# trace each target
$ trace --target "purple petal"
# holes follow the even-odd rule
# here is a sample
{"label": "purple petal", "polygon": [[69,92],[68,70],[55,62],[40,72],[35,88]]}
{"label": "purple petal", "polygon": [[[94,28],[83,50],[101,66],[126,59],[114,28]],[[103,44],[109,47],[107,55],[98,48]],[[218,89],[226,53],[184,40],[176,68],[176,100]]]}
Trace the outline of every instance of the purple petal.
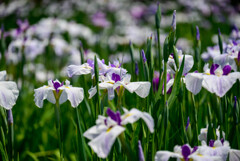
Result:
{"label": "purple petal", "polygon": [[60,84],[59,82],[55,81],[56,82],[52,81],[54,87],[57,93],[59,92],[58,88],[62,86],[63,86],[63,82]]}
{"label": "purple petal", "polygon": [[88,59],[87,62],[88,63],[90,67],[94,68],[94,61],[90,59]]}
{"label": "purple petal", "polygon": [[211,68],[210,69],[210,74],[215,75],[215,70],[220,66],[217,64],[212,64]]}
{"label": "purple petal", "polygon": [[106,112],[109,117],[113,120],[117,122],[119,126],[121,124],[121,120],[120,113],[118,110],[115,114],[109,107]]}
{"label": "purple petal", "polygon": [[222,138],[221,141],[222,144],[224,144],[224,138]]}
{"label": "purple petal", "polygon": [[112,76],[112,80],[116,82],[120,81],[121,79],[120,75],[113,73]]}
{"label": "purple petal", "polygon": [[184,158],[184,160],[188,160],[188,156],[191,154],[191,150],[189,146],[185,144],[185,145],[182,146],[182,154]]}
{"label": "purple petal", "polygon": [[209,142],[209,146],[212,147],[214,147],[214,143],[215,141],[211,139]]}
{"label": "purple petal", "polygon": [[196,152],[198,148],[198,146],[194,146],[194,149],[193,147],[192,153]]}
{"label": "purple petal", "polygon": [[237,59],[239,63],[240,60],[240,50],[238,53],[238,58]]}
{"label": "purple petal", "polygon": [[139,71],[138,64],[139,63],[135,62],[135,74],[138,75],[139,75]]}
{"label": "purple petal", "polygon": [[223,75],[228,75],[231,71],[231,66],[229,65],[225,65],[223,68]]}

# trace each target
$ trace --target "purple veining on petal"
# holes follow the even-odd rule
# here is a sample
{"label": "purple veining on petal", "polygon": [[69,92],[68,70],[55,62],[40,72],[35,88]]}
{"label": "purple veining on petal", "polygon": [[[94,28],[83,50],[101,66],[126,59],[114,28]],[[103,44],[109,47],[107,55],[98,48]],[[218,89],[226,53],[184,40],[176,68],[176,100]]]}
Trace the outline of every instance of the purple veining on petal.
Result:
{"label": "purple veining on petal", "polygon": [[236,110],[237,101],[237,97],[235,95],[234,97],[234,107]]}
{"label": "purple veining on petal", "polygon": [[221,141],[222,144],[224,144],[224,138],[222,138]]}
{"label": "purple veining on petal", "polygon": [[94,61],[90,59],[88,59],[87,62],[88,63],[90,67],[94,68]]}
{"label": "purple veining on petal", "polygon": [[198,148],[198,146],[194,146],[194,149],[193,147],[192,153],[196,152]]}
{"label": "purple veining on petal", "polygon": [[12,110],[10,109],[11,110],[7,110],[8,125],[9,124],[13,124],[13,119]]}
{"label": "purple veining on petal", "polygon": [[119,111],[118,110],[115,114],[109,107],[106,112],[107,114],[112,120],[116,121],[118,125],[121,125],[121,116]]}
{"label": "purple veining on petal", "polygon": [[188,115],[188,117],[186,127],[186,132],[188,128],[190,123],[190,119]]}
{"label": "purple veining on petal", "polygon": [[104,123],[107,127],[107,119],[104,119]]}
{"label": "purple veining on petal", "polygon": [[239,44],[234,40],[232,40],[233,45],[236,46]]}
{"label": "purple veining on petal", "polygon": [[228,75],[231,71],[231,66],[229,65],[225,65],[223,68],[223,75]]}
{"label": "purple veining on petal", "polygon": [[191,150],[189,146],[185,144],[185,145],[182,146],[182,154],[184,158],[185,161],[188,161],[189,160],[188,157],[191,153]]}
{"label": "purple veining on petal", "polygon": [[215,141],[211,139],[209,142],[209,146],[212,147],[214,147],[214,143]]}
{"label": "purple veining on petal", "polygon": [[198,42],[200,39],[200,34],[198,26],[196,26],[196,38]]}
{"label": "purple veining on petal", "polygon": [[112,80],[116,82],[120,81],[121,79],[120,75],[113,73],[112,76]]}
{"label": "purple veining on petal", "polygon": [[220,66],[217,64],[212,64],[211,68],[210,69],[210,74],[215,75],[215,70]]}
{"label": "purple veining on petal", "polygon": [[147,61],[143,48],[141,51],[143,62],[145,63]]}
{"label": "purple veining on petal", "polygon": [[64,82],[63,82],[60,84],[59,82],[55,81],[56,82],[52,81],[54,87],[57,93],[59,92],[58,88],[62,86],[63,86]]}

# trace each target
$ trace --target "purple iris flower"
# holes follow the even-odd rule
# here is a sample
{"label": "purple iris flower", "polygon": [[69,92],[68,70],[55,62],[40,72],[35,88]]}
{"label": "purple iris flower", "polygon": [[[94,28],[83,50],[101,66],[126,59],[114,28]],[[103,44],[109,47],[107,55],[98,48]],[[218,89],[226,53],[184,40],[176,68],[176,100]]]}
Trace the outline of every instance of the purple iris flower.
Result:
{"label": "purple iris flower", "polygon": [[63,81],[60,85],[60,83],[56,81],[55,82],[52,80],[53,85],[57,93],[59,93],[59,89],[58,88],[62,86],[63,86],[64,82]]}
{"label": "purple iris flower", "polygon": [[30,26],[28,20],[26,19],[23,21],[19,19],[18,18],[17,23],[19,27],[20,32],[22,32],[26,31],[29,27]]}
{"label": "purple iris flower", "polygon": [[117,113],[113,112],[109,107],[106,112],[109,117],[113,120],[117,122],[118,125],[121,125],[121,116],[119,111],[115,112]]}
{"label": "purple iris flower", "polygon": [[228,75],[231,71],[231,66],[229,65],[225,65],[223,68],[223,75]]}

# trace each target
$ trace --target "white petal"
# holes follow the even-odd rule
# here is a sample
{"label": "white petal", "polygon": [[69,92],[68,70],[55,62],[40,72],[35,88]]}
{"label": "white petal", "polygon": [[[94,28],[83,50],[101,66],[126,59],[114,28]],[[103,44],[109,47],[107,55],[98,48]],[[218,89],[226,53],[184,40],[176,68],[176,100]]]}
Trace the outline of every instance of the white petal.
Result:
{"label": "white petal", "polygon": [[126,85],[123,86],[131,93],[135,92],[136,94],[142,98],[144,98],[148,96],[149,94],[150,89],[151,85],[151,83],[149,82],[132,82]]}
{"label": "white petal", "polygon": [[[68,95],[66,91],[64,90],[63,90],[60,96],[59,100],[59,104],[62,104],[66,102],[68,98]],[[60,89],[59,87],[58,89]]]}
{"label": "white petal", "polygon": [[125,130],[125,128],[117,125],[118,126],[115,126],[105,132],[103,132],[94,139],[89,142],[88,144],[98,156],[98,157],[102,158],[106,158],[108,155],[110,151],[113,144],[118,136],[119,135]]}
{"label": "white petal", "polygon": [[137,109],[134,108],[132,109],[128,112],[126,113],[122,116],[121,117],[122,121],[121,124],[123,125],[127,125],[125,124],[131,123],[131,124],[137,121],[141,118],[142,118],[148,127],[151,133],[155,132],[154,131],[154,121],[152,117],[152,116],[145,112],[142,112]]}
{"label": "white petal", "polygon": [[16,83],[11,81],[1,81],[0,84],[0,106],[1,106],[7,109],[11,109],[15,104],[19,94],[19,91],[18,91]]}
{"label": "white petal", "polygon": [[48,88],[50,87],[43,85],[45,86],[35,89],[34,90],[34,99],[36,106],[38,106],[40,109],[43,105],[43,102],[46,98],[47,100],[48,93],[50,89]]}
{"label": "white petal", "polygon": [[[84,95],[83,88],[74,87],[68,86],[64,86],[63,88],[67,95],[67,98],[70,102],[72,107],[77,107],[82,101],[84,97]],[[62,96],[61,94],[60,98],[60,100]],[[61,89],[60,87],[59,89]]]}
{"label": "white petal", "polygon": [[85,132],[84,132],[83,136],[89,139],[90,140],[94,139],[95,138],[103,132],[107,130],[107,126],[103,125],[96,125],[92,127]]}
{"label": "white petal", "polygon": [[113,88],[109,88],[108,91],[108,100],[112,100],[113,99],[115,95],[114,94],[114,89]]}
{"label": "white petal", "polygon": [[230,65],[234,71],[237,71],[237,66],[235,60],[227,54],[224,54],[214,57],[214,59],[213,59],[215,64],[218,64],[223,67],[226,65]]}
{"label": "white petal", "polygon": [[97,92],[96,87],[93,87],[88,90],[89,95],[89,99],[91,99]]}
{"label": "white petal", "polygon": [[72,77],[74,75],[81,75],[90,74],[92,69],[92,67],[90,67],[86,62],[85,64],[79,65],[71,65],[67,67],[67,72],[69,77]]}
{"label": "white petal", "polygon": [[167,151],[158,151],[155,156],[155,161],[167,161],[171,158],[181,158],[183,157],[179,154]]}
{"label": "white petal", "polygon": [[[168,90],[172,87],[174,83],[174,79],[170,79],[167,83],[166,85],[167,85],[166,91],[168,92]],[[163,92],[164,94],[164,91]]]}
{"label": "white petal", "polygon": [[0,81],[4,81],[6,77],[6,71],[1,71],[0,74]]}
{"label": "white petal", "polygon": [[[183,75],[189,72],[193,66],[194,62],[193,57],[190,55],[185,55],[185,59],[183,72],[182,76]],[[180,62],[179,65],[179,69],[180,67],[184,56],[181,56],[181,57],[179,61]]]}
{"label": "white petal", "polygon": [[201,73],[190,73],[188,74],[187,74],[185,78],[186,88],[190,91],[195,95],[199,93],[202,87],[202,85],[203,77]]}
{"label": "white petal", "polygon": [[204,78],[203,83],[203,87],[207,89],[209,92],[214,93],[218,96],[220,97],[224,96],[227,92],[233,85],[236,81],[236,76],[235,78],[234,73],[230,73],[229,75],[225,76],[226,75],[221,76],[209,75],[204,75],[203,78]]}
{"label": "white petal", "polygon": [[229,161],[239,161],[240,159],[240,150],[230,149],[229,157]]}

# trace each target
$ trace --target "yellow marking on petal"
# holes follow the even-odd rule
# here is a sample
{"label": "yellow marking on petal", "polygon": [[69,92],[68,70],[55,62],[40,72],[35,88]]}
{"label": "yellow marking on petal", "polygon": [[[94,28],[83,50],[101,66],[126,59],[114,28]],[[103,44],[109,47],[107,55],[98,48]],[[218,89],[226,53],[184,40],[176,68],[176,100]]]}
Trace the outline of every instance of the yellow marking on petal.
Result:
{"label": "yellow marking on petal", "polygon": [[123,119],[126,119],[128,117],[134,115],[131,113],[129,113],[125,115]]}
{"label": "yellow marking on petal", "polygon": [[201,154],[197,154],[198,156],[203,157],[203,155]]}
{"label": "yellow marking on petal", "polygon": [[66,86],[66,88],[70,89],[70,87]]}
{"label": "yellow marking on petal", "polygon": [[108,128],[106,132],[109,133],[112,128],[111,126],[110,128]]}
{"label": "yellow marking on petal", "polygon": [[44,87],[47,88],[49,88],[49,86]]}
{"label": "yellow marking on petal", "polygon": [[216,149],[216,147],[212,147],[212,149]]}
{"label": "yellow marking on petal", "polygon": [[204,74],[211,75],[210,73],[206,73]]}
{"label": "yellow marking on petal", "polygon": [[107,83],[114,84],[114,82],[109,82],[111,81],[107,82]]}

